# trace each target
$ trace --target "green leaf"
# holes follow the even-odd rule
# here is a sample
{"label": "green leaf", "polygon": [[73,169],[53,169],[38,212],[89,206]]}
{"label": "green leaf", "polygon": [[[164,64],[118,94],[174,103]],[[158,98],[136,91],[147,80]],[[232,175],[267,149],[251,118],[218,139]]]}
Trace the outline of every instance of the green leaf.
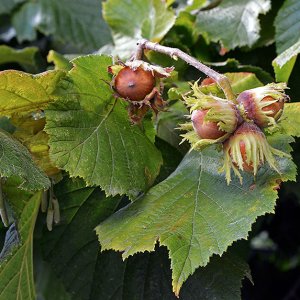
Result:
{"label": "green leaf", "polygon": [[[222,255],[234,241],[247,238],[248,233],[257,217],[274,211],[277,193],[274,189],[278,184],[276,180],[295,180],[296,168],[292,161],[286,158],[278,159],[279,168],[282,173],[281,175],[265,166],[259,170],[255,183],[251,174],[243,174],[244,182],[241,186],[237,178],[228,186],[225,181],[224,174],[220,174],[218,170],[222,163],[222,154],[210,148],[202,152],[192,152],[187,155],[174,173],[169,176],[166,180],[152,188],[145,196],[115,213],[96,228],[97,233],[103,250],[112,249],[123,252],[124,259],[138,252],[153,251],[156,243],[167,246],[171,261],[173,289],[177,296],[184,281],[200,266],[205,266],[213,254]],[[276,139],[271,141],[273,146],[290,152],[291,148],[288,143],[293,140],[288,137],[279,135]]]}
{"label": "green leaf", "polygon": [[[126,260],[122,265],[117,254],[106,251],[102,253],[102,268],[104,260],[108,260],[107,265],[122,266],[119,270],[119,274],[112,279],[110,286],[119,286],[118,292],[115,295],[115,299],[121,299],[126,300],[133,299],[137,300],[152,299],[177,300],[178,298],[172,293],[170,264],[165,247],[161,247],[156,249],[154,253],[140,253]],[[209,300],[214,299],[233,300],[237,300],[241,299],[241,293],[240,289],[242,279],[246,276],[250,278],[248,265],[233,253],[226,253],[223,258],[217,257],[213,257],[207,267],[198,269],[193,276],[191,276],[183,287],[179,299],[183,300]],[[103,284],[97,287],[97,293],[94,294],[93,300],[99,299],[112,299],[104,292],[107,282],[107,277],[102,276],[97,280]],[[102,269],[102,273],[111,272],[112,267],[108,268]]]}
{"label": "green leaf", "polygon": [[110,27],[112,28],[114,41],[118,54],[124,56],[130,56],[135,49],[137,40],[144,38],[152,41],[159,42],[174,24],[175,22],[175,16],[171,9],[161,0],[146,0],[142,1],[138,0],[129,1],[109,0],[103,3],[103,14],[104,18]]}
{"label": "green leaf", "polygon": [[[187,145],[180,145],[182,138],[180,135],[180,131],[176,129],[180,123],[184,123],[186,120],[186,115],[188,115],[188,111],[183,102],[184,101],[178,101],[169,107],[167,111],[162,114],[159,114],[157,124],[157,136],[163,140],[167,142],[182,153],[186,153],[189,149],[189,147],[184,147]],[[172,92],[170,93],[176,94],[177,91]],[[190,86],[188,86],[188,90],[190,90]],[[178,91],[181,91],[180,87]],[[182,97],[179,94],[178,97]]]}
{"label": "green leaf", "polygon": [[[197,30],[195,30],[195,21],[196,17],[187,12],[182,11],[177,15],[175,23],[165,37],[163,43],[168,46],[175,47],[179,47],[183,51],[189,53],[192,47],[197,41],[199,36]],[[172,60],[171,65],[178,63],[170,58]],[[166,59],[165,55],[162,56]],[[178,71],[178,68],[175,69]],[[163,62],[163,57],[162,60]]]}
{"label": "green leaf", "polygon": [[90,185],[99,185],[108,195],[127,194],[132,197],[148,188],[153,182],[158,174],[162,160],[161,155],[139,126],[131,125],[125,107],[125,101],[115,99],[109,84],[111,78],[107,71],[107,67],[112,64],[111,58],[106,56],[92,55],[73,60],[74,68],[70,71],[67,81],[62,83],[63,88],[58,100],[46,111],[46,131],[50,137],[50,157],[57,166],[69,172],[72,177],[80,176]]}
{"label": "green leaf", "polygon": [[223,47],[229,49],[233,49],[237,47],[247,46],[251,47],[258,40],[260,28],[258,16],[261,14],[265,14],[269,11],[271,4],[269,0],[242,0],[238,1],[232,0],[223,0],[220,5],[212,9],[198,12],[196,26],[200,33],[204,34],[212,41],[216,42],[221,41]]}
{"label": "green leaf", "polygon": [[38,38],[37,37],[36,27],[39,21],[40,14],[40,8],[38,3],[28,2],[21,6],[20,8],[17,12],[13,14],[12,19],[12,24],[16,32],[18,42],[20,43],[26,41],[33,41]]}
{"label": "green leaf", "polygon": [[21,42],[25,40],[34,40],[36,37],[36,29],[47,35],[53,35],[55,39],[59,40],[65,44],[70,44],[85,52],[90,52],[96,50],[111,41],[109,29],[105,22],[103,21],[101,13],[101,1],[95,0],[72,1],[64,0],[39,0],[37,1],[30,1],[22,6],[20,10],[13,15],[13,24],[17,32],[18,40]]}
{"label": "green leaf", "polygon": [[[163,164],[160,171],[159,175],[156,179],[156,183],[158,183],[165,179],[177,168],[183,157],[183,153],[180,153],[175,147],[170,145],[169,143],[158,137],[156,137],[156,141],[155,144],[162,154],[163,160]],[[189,150],[187,149],[185,153],[184,154]]]}
{"label": "green leaf", "polygon": [[277,53],[280,54],[291,47],[299,41],[300,37],[300,2],[297,0],[286,0],[280,9],[275,20],[274,24],[276,33],[275,36]]}
{"label": "green leaf", "polygon": [[7,133],[0,131],[0,148],[1,152],[0,163],[0,173],[2,177],[12,177],[17,178],[20,182],[20,188],[26,190],[36,190],[45,189],[49,188],[50,184],[49,179],[45,175],[34,163],[30,154],[26,148],[20,143],[14,139]]}
{"label": "green leaf", "polygon": [[14,113],[19,113],[30,112],[43,109],[51,102],[55,100],[53,94],[57,84],[62,77],[65,76],[65,72],[58,70],[45,72],[38,75],[31,75],[20,71],[10,70],[0,72],[0,115],[10,116]]}
{"label": "green leaf", "polygon": [[48,135],[42,130],[37,133],[26,132],[26,129],[22,128],[19,132],[19,127],[15,132],[13,136],[19,140],[30,152],[34,161],[39,168],[48,176],[53,178],[60,173],[60,170],[55,167],[51,161],[49,155],[49,144],[48,146],[49,139]]}
{"label": "green leaf", "polygon": [[195,273],[190,277],[184,285],[180,294],[180,299],[189,300],[199,300],[197,299],[206,300],[216,299],[229,300],[241,300],[241,292],[242,280],[245,276],[251,281],[251,277],[249,267],[241,258],[234,254],[231,249],[222,256],[223,257],[213,256],[207,267],[197,269]]}
{"label": "green leaf", "polygon": [[272,63],[274,70],[276,78],[276,81],[283,82],[287,82],[291,74],[296,61],[297,57],[300,52],[300,38],[298,42],[297,42],[274,59]]}
{"label": "green leaf", "polygon": [[0,173],[2,177],[17,177],[20,181],[20,185],[19,187],[25,190],[32,190],[47,189],[50,185],[50,181],[40,169],[35,165],[29,152],[23,145],[3,131],[0,131],[1,158],[0,159]]}
{"label": "green leaf", "polygon": [[53,50],[50,50],[48,54],[47,59],[48,63],[54,63],[56,71],[58,69],[68,71],[72,69],[72,65],[69,60],[62,55],[57,52]]}
{"label": "green leaf", "polygon": [[299,119],[300,111],[300,103],[286,103],[284,107],[283,115],[280,119],[280,125],[287,134],[297,137],[300,137],[300,117]]}
{"label": "green leaf", "polygon": [[242,92],[247,89],[250,89],[262,86],[263,85],[261,81],[257,79],[256,75],[252,73],[248,72],[241,72],[237,73],[225,73],[226,76],[229,80],[232,86],[233,92],[237,94],[241,93]]}
{"label": "green leaf", "polygon": [[0,48],[0,64],[13,63],[18,63],[25,71],[33,73],[37,73],[39,70],[38,62],[37,61],[38,54],[39,49],[35,47],[29,47],[19,50],[9,47],[5,45],[1,45]]}
{"label": "green leaf", "polygon": [[35,248],[34,264],[35,284],[37,299],[46,300],[73,300],[70,294],[66,292],[64,287],[62,283],[56,276],[50,265],[46,262],[42,260],[41,255],[37,256],[36,253],[40,249]]}
{"label": "green leaf", "polygon": [[[99,247],[94,229],[99,219],[103,220],[107,217],[112,214],[120,202],[121,197],[109,198],[105,198],[105,194],[98,189],[94,188],[88,188],[82,180],[73,180],[66,178],[55,186],[55,194],[60,204],[61,217],[63,221],[60,225],[56,226],[52,232],[47,231],[43,232],[42,239],[42,245],[45,259],[50,263],[56,273],[57,277],[61,279],[67,291],[76,296],[74,299],[95,299],[96,295],[90,296],[95,285],[101,283],[96,276],[95,269],[100,267],[99,264],[105,265],[100,254]],[[117,287],[111,286],[112,291]],[[109,266],[113,269],[113,264]]]}
{"label": "green leaf", "polygon": [[20,3],[26,1],[24,0],[1,0],[0,7],[0,15],[3,14],[8,14]]}
{"label": "green leaf", "polygon": [[32,255],[33,247],[33,234],[36,218],[39,208],[41,194],[37,193],[27,202],[21,214],[21,217],[18,226],[21,240],[21,244],[13,252],[13,253],[5,257],[5,260],[0,263],[0,298],[6,300],[25,299],[32,300],[36,299],[35,294],[33,271],[33,259]]}
{"label": "green leaf", "polygon": [[231,73],[236,72],[250,72],[255,74],[259,81],[260,81],[264,84],[267,84],[271,82],[274,82],[274,78],[267,72],[261,68],[256,66],[250,65],[243,65],[237,60],[233,58],[230,58],[223,62],[213,63],[206,63],[210,66],[222,73],[231,72]]}
{"label": "green leaf", "polygon": [[2,117],[0,117],[0,128],[7,132],[11,133],[12,134],[13,134],[16,128],[15,127],[11,122],[9,118],[4,116]]}
{"label": "green leaf", "polygon": [[[96,234],[93,229],[100,220],[112,214],[121,199],[117,198],[105,198],[105,194],[98,189],[85,187],[84,182],[77,179],[72,181],[66,178],[55,186],[55,193],[60,202],[61,216],[64,222],[54,228],[52,232],[46,230],[42,233],[40,241],[44,250],[44,257],[54,270],[57,277],[72,295],[72,299],[88,300],[123,299],[134,299],[138,300],[149,299],[157,299],[176,300],[175,296],[172,292],[170,262],[165,248],[157,248],[154,253],[145,253],[136,255],[123,262],[119,253],[110,251],[100,252]],[[180,299],[187,300],[198,299],[200,294],[202,300],[209,300],[218,295],[224,294],[228,300],[238,299],[241,279],[249,272],[247,265],[231,253],[221,258],[213,257],[211,263],[205,268],[198,269],[195,274],[187,282],[182,291]],[[37,271],[38,280],[43,275],[44,269]]]}
{"label": "green leaf", "polygon": [[4,184],[2,184],[5,198],[9,204],[9,205],[12,209],[14,215],[13,215],[16,220],[19,220],[22,213],[30,198],[34,195],[34,191],[22,190],[24,189],[19,189],[19,185],[20,181],[17,177],[12,177],[5,180]]}

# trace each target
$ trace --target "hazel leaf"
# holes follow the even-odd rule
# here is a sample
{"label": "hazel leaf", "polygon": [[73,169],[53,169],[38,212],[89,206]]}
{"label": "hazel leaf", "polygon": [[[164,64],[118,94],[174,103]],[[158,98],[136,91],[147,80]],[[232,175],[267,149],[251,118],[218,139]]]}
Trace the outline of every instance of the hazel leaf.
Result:
{"label": "hazel leaf", "polygon": [[39,49],[36,47],[29,47],[22,49],[18,50],[5,45],[1,45],[0,48],[0,64],[13,63],[18,63],[25,71],[34,73],[38,72],[40,68],[39,67],[38,63]]}
{"label": "hazel leaf", "polygon": [[65,56],[53,50],[50,50],[47,56],[47,59],[48,63],[53,63],[55,67],[55,70],[59,69],[67,71],[71,70],[72,66],[72,65],[68,59],[64,57]]}
{"label": "hazel leaf", "polygon": [[30,154],[26,148],[19,142],[13,138],[7,133],[1,130],[0,133],[0,175],[3,177],[11,177],[19,179],[20,184],[19,188],[26,190],[35,190],[46,189],[50,187],[50,182],[48,178],[34,163]]}
{"label": "hazel leaf", "polygon": [[109,0],[103,3],[103,12],[104,18],[113,31],[113,35],[114,43],[116,47],[118,55],[128,57],[135,50],[137,40],[144,38],[152,41],[159,42],[171,28],[174,24],[176,19],[175,15],[171,9],[167,7],[166,3],[160,0],[143,0],[145,1],[134,0],[129,2],[127,1]]}
{"label": "hazel leaf", "polygon": [[0,115],[9,116],[15,113],[20,113],[31,112],[44,109],[49,103],[55,101],[53,94],[57,84],[62,77],[66,74],[60,70],[44,72],[38,75],[32,75],[19,71],[11,70],[8,70],[0,72]]}
{"label": "hazel leaf", "polygon": [[276,81],[281,82],[287,82],[291,74],[295,64],[297,57],[300,52],[300,39],[299,37],[299,41],[294,44],[275,58],[272,63],[275,72],[276,80]]}
{"label": "hazel leaf", "polygon": [[101,1],[95,0],[69,1],[70,0],[39,0],[35,1],[27,1],[13,16],[12,22],[16,30],[18,40],[21,42],[27,40],[33,40],[37,37],[36,29],[46,35],[52,34],[55,39],[69,46],[71,45],[82,52],[91,52],[110,42],[111,38],[108,26],[104,21],[101,14]]}
{"label": "hazel leaf", "polygon": [[[104,193],[99,188],[91,187],[86,187],[85,181],[77,179],[71,179],[66,177],[55,186],[55,194],[60,204],[60,209],[61,217],[64,221],[58,225],[50,232],[45,228],[42,236],[41,243],[45,260],[50,263],[57,277],[61,280],[67,291],[71,293],[74,298],[79,299],[102,299],[95,291],[100,286],[107,285],[105,290],[100,289],[101,293],[107,292],[106,296],[111,294],[113,299],[114,292],[118,290],[119,278],[113,276],[114,272],[122,269],[122,263],[119,257],[115,261],[108,258],[115,255],[102,255],[99,250],[99,244],[95,233],[93,230],[96,225],[99,218],[103,220],[114,212],[121,200],[121,197],[110,197],[106,198]],[[105,267],[109,268],[103,278],[102,275]],[[111,282],[112,278],[116,280],[116,286]],[[111,265],[107,266],[110,261]]]}
{"label": "hazel leaf", "polygon": [[232,86],[234,93],[238,94],[244,91],[245,90],[254,88],[259,87],[263,85],[261,81],[257,78],[255,74],[250,72],[236,72],[238,73],[232,72],[234,73],[225,73],[226,76],[229,80]]}
{"label": "hazel leaf", "polygon": [[266,14],[271,7],[271,2],[268,0],[242,0],[238,1],[232,0],[224,0],[215,8],[199,12],[197,16],[196,25],[197,30],[201,33],[203,33],[212,41],[216,42],[221,41],[223,47],[227,49],[233,49],[237,47],[247,46],[251,47],[258,40],[259,36],[260,27],[258,18],[260,14]]}
{"label": "hazel leaf", "polygon": [[280,54],[294,45],[299,41],[300,37],[300,2],[297,0],[286,0],[278,12],[274,23],[275,29],[275,36],[277,53]]}
{"label": "hazel leaf", "polygon": [[[227,185],[224,174],[220,174],[217,170],[221,167],[222,155],[211,147],[201,152],[190,152],[183,160],[176,170],[165,180],[154,187],[142,198],[118,211],[95,228],[103,250],[110,249],[122,251],[124,259],[138,252],[153,251],[156,243],[167,247],[171,261],[173,290],[177,296],[182,285],[187,279],[200,266],[206,266],[213,254],[222,255],[234,241],[247,238],[249,232],[257,217],[274,211],[277,195],[278,180],[295,180],[296,172],[296,166],[292,161],[286,158],[278,158],[278,167],[283,174],[280,175],[266,166],[262,167],[258,172],[256,180],[249,174],[243,174],[244,182],[242,186],[235,177],[231,185]],[[288,152],[292,150],[289,144],[293,139],[288,136],[279,135],[271,141],[273,146]]]}
{"label": "hazel leaf", "polygon": [[18,4],[19,3],[24,1],[26,0],[2,0],[0,4],[0,15],[5,14],[9,14]]}
{"label": "hazel leaf", "polygon": [[25,132],[17,133],[13,134],[21,141],[22,141],[31,154],[34,161],[47,175],[52,177],[60,173],[60,170],[56,168],[50,160],[49,155],[49,149],[48,142],[49,138],[47,134],[43,131],[39,131],[39,132],[33,135]]}
{"label": "hazel leaf", "polygon": [[274,23],[275,29],[275,36],[277,53],[279,54],[272,62],[274,69],[277,81],[282,81],[287,82],[290,76],[296,61],[297,57],[300,52],[300,2],[297,0],[286,0],[278,12]]}
{"label": "hazel leaf", "polygon": [[139,126],[130,124],[125,102],[114,98],[110,83],[112,79],[106,68],[113,63],[109,56],[90,55],[73,60],[74,66],[69,73],[67,79],[61,83],[61,89],[58,96],[59,100],[49,107],[46,113],[46,130],[50,138],[50,157],[57,167],[64,169],[73,177],[82,177],[88,185],[96,185],[101,187],[107,195],[126,194],[132,197],[148,188],[153,182],[158,174],[162,162],[162,158],[160,153]]}
{"label": "hazel leaf", "polygon": [[[0,298],[8,300],[21,299],[25,299],[32,300],[36,299],[34,283],[33,268],[33,258],[32,254],[33,250],[33,235],[36,219],[39,209],[41,193],[37,193],[30,198],[23,207],[18,225],[18,229],[19,233],[16,233],[16,229],[12,227],[10,230],[12,234],[19,235],[20,244],[16,243],[11,253],[5,255],[5,257],[1,257],[0,270]],[[8,238],[6,242],[10,242]],[[4,247],[8,246],[6,243]],[[15,226],[14,224],[10,226]]]}
{"label": "hazel leaf", "polygon": [[287,103],[285,104],[283,114],[280,119],[279,125],[283,128],[284,132],[292,136],[299,137],[300,137],[300,117],[299,119],[300,111],[300,104],[299,102],[297,103]]}
{"label": "hazel leaf", "polygon": [[[177,300],[172,292],[170,263],[166,247],[157,248],[154,253],[144,253],[136,255],[123,262],[120,254],[113,251],[100,252],[100,246],[93,228],[98,224],[99,220],[103,220],[113,213],[120,202],[122,197],[105,197],[104,193],[97,188],[86,187],[83,180],[65,178],[55,186],[55,194],[60,204],[61,218],[65,221],[57,225],[50,233],[45,227],[40,241],[43,249],[43,257],[52,267],[57,277],[63,284],[67,291],[76,299],[88,300],[101,299],[134,299],[138,300],[149,299],[158,299]],[[194,300],[199,299],[204,300],[219,299],[221,294],[225,300],[240,300],[240,285],[244,276],[249,277],[249,269],[246,263],[231,250],[222,257],[214,257],[206,268],[200,268],[189,279],[183,289],[179,299],[188,300]]]}

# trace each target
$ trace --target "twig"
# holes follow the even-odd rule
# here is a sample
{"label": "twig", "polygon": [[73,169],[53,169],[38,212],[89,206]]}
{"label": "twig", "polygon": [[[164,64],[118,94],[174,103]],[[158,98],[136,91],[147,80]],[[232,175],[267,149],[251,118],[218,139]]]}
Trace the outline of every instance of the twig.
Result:
{"label": "twig", "polygon": [[135,54],[132,58],[132,60],[137,59],[139,60],[142,59],[144,49],[152,50],[161,53],[165,54],[176,60],[179,58],[185,61],[185,62],[199,70],[215,81],[220,87],[223,91],[227,99],[235,103],[236,103],[236,98],[233,92],[229,81],[227,77],[215,71],[209,67],[200,62],[196,59],[187,54],[181,50],[177,48],[173,48],[160,45],[161,44],[151,42],[145,39],[143,39],[137,42],[137,49]]}

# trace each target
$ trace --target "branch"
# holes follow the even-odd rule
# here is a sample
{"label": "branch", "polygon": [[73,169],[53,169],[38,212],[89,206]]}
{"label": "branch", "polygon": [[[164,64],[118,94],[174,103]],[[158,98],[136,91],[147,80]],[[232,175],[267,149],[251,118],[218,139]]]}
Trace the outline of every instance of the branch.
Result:
{"label": "branch", "polygon": [[185,62],[199,70],[215,81],[220,87],[223,91],[227,99],[235,103],[236,103],[236,98],[233,92],[229,81],[227,77],[215,71],[179,49],[175,48],[168,47],[160,45],[161,44],[151,42],[145,39],[141,39],[137,44],[137,50],[135,54],[131,60],[137,59],[138,60],[142,59],[144,49],[152,50],[161,53],[165,54],[176,60],[178,57],[185,61]]}

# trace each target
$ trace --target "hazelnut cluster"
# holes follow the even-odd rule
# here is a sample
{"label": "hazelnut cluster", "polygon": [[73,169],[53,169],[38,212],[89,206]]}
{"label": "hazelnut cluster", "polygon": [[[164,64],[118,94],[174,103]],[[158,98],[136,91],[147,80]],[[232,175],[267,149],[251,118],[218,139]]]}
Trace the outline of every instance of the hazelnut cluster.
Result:
{"label": "hazelnut cluster", "polygon": [[281,116],[284,108],[284,103],[289,100],[288,96],[283,92],[286,87],[285,83],[272,84],[244,91],[238,95],[236,104],[228,100],[211,95],[204,94],[201,89],[197,81],[192,87],[192,94],[183,98],[190,109],[190,122],[181,125],[180,129],[187,131],[183,136],[183,141],[188,140],[191,144],[193,149],[200,150],[209,145],[219,143],[223,146],[224,162],[222,169],[225,173],[228,185],[231,180],[231,168],[242,184],[242,177],[240,171],[251,172],[255,176],[260,166],[267,162],[275,171],[279,172],[274,155],[283,156],[290,156],[270,146],[265,136],[264,129],[274,130],[277,126],[277,122]]}

